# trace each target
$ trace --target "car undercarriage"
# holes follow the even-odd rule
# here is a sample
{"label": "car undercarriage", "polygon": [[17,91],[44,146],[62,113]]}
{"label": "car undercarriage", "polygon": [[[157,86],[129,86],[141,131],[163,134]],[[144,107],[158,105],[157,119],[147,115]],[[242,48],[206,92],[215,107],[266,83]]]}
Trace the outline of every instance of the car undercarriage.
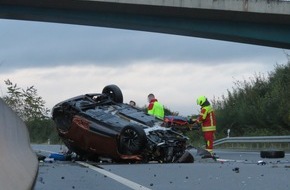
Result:
{"label": "car undercarriage", "polygon": [[61,102],[54,106],[52,114],[59,135],[71,152],[74,152],[81,157],[91,160],[97,160],[101,158],[107,158],[111,159],[115,162],[141,162],[146,163],[152,161],[156,161],[164,163],[179,162],[183,162],[180,159],[186,150],[187,137],[169,128],[163,127],[163,121],[145,113],[144,111],[136,107],[123,103],[123,96],[121,90],[115,85],[108,85],[103,89],[102,93],[88,94],[75,97]]}

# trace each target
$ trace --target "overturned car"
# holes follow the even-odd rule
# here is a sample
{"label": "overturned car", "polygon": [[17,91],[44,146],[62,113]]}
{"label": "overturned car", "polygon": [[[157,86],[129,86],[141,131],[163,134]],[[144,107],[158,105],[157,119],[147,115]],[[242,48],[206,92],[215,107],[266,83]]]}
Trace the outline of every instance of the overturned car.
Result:
{"label": "overturned car", "polygon": [[77,153],[81,157],[91,160],[98,160],[101,158],[108,158],[116,162],[144,162],[155,161],[168,163],[175,162],[189,162],[184,160],[184,155],[188,138],[166,127],[162,127],[163,121],[156,118],[135,107],[123,103],[123,96],[121,91],[117,85],[108,85],[102,91],[102,93],[88,94],[83,95],[72,98],[59,103],[53,107],[52,114],[59,135],[70,151]]}

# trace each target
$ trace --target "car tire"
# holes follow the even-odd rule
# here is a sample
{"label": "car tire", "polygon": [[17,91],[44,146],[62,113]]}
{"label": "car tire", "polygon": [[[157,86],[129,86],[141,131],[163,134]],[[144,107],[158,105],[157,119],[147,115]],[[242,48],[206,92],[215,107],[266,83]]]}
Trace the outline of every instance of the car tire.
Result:
{"label": "car tire", "polygon": [[111,84],[113,85],[108,85],[104,87],[102,93],[108,95],[114,102],[119,103],[123,103],[123,95],[121,90],[117,85]]}
{"label": "car tire", "polygon": [[285,152],[283,151],[276,151],[273,150],[269,151],[261,151],[260,153],[260,157],[263,158],[284,158],[285,156]]}
{"label": "car tire", "polygon": [[139,154],[143,151],[145,147],[147,142],[147,138],[145,132],[142,127],[136,126],[125,126],[120,133],[119,143],[120,151],[121,154],[129,154],[127,155]]}

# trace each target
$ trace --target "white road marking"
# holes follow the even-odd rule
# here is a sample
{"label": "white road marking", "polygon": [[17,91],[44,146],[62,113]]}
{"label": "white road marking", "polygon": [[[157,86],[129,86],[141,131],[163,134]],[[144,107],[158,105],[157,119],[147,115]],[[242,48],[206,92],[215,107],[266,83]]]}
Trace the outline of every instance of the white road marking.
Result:
{"label": "white road marking", "polygon": [[243,160],[238,160],[224,159],[216,159],[216,161],[223,162],[246,162]]}
{"label": "white road marking", "polygon": [[89,168],[102,174],[107,176],[116,181],[132,189],[137,190],[152,190],[148,188],[139,184],[122,177],[115,174],[107,171],[103,169],[99,168],[84,162],[79,161],[75,162],[77,163],[84,166]]}

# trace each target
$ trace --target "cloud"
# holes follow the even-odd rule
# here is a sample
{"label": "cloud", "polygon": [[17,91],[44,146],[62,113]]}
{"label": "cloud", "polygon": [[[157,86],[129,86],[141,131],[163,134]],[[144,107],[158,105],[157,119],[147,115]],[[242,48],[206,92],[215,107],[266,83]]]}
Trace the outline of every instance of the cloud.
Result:
{"label": "cloud", "polygon": [[52,108],[57,103],[64,100],[81,94],[90,93],[97,93],[102,91],[103,87],[109,84],[115,84],[119,86],[123,93],[125,102],[132,100],[136,101],[138,106],[143,106],[147,104],[147,94],[154,93],[159,101],[172,110],[180,112],[183,115],[189,115],[198,112],[199,109],[194,102],[199,95],[204,95],[211,99],[226,94],[226,90],[233,86],[233,78],[242,80],[254,75],[253,70],[264,73],[268,71],[263,64],[245,63],[237,63],[214,65],[214,66],[197,63],[194,64],[185,62],[176,64],[172,63],[167,64],[155,62],[142,62],[120,67],[101,66],[93,64],[89,64],[69,66],[63,66],[43,68],[36,68],[24,69],[0,75],[0,83],[3,96],[5,92],[4,80],[9,79],[23,88],[34,85],[38,91],[39,95],[43,97],[48,108]]}
{"label": "cloud", "polygon": [[147,97],[148,93],[154,93],[159,101],[174,111],[178,111],[184,116],[200,110],[195,104],[196,96],[205,95],[211,99],[226,94],[227,89],[231,89],[234,80],[240,80],[247,79],[255,73],[271,71],[275,63],[285,63],[287,59],[283,49],[265,47],[197,38],[155,33],[105,28],[62,24],[5,20],[0,20],[0,88],[3,95],[5,94],[4,80],[8,79],[24,88],[33,85],[39,90],[39,95],[45,99],[49,108],[61,101],[76,95],[102,91],[103,87],[109,84],[118,84],[123,91],[126,103],[133,98],[139,106],[147,105]]}
{"label": "cloud", "polygon": [[224,64],[234,62],[258,62],[267,65],[271,65],[275,62],[285,61],[286,57],[281,49],[235,43],[165,34],[105,28],[73,25],[22,21],[0,20],[0,36],[1,40],[0,47],[0,72],[5,72],[17,69],[39,67],[52,67],[64,65],[77,65],[81,62],[90,64],[110,66],[123,65],[153,61],[162,63],[185,62],[192,63],[201,62],[204,64]]}

